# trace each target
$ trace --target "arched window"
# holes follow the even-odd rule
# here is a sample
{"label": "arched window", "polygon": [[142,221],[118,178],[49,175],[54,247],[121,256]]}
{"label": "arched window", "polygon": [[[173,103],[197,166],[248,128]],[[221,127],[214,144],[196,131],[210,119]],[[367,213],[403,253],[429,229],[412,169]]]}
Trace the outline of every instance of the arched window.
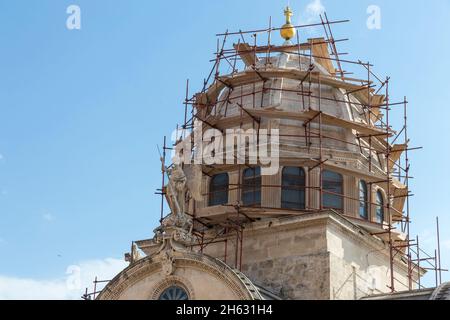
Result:
{"label": "arched window", "polygon": [[368,189],[367,184],[364,180],[360,180],[359,185],[359,212],[360,218],[368,220]]}
{"label": "arched window", "polygon": [[249,168],[243,171],[242,195],[242,199],[244,206],[261,206],[261,170],[259,166],[255,168]]}
{"label": "arched window", "polygon": [[209,192],[209,206],[213,206],[224,205],[228,203],[229,182],[229,178],[227,173],[223,173],[214,176],[211,178]]}
{"label": "arched window", "polygon": [[159,300],[190,300],[186,291],[180,287],[176,286],[171,286],[163,291],[159,298]]}
{"label": "arched window", "polygon": [[281,203],[283,209],[305,210],[305,172],[302,168],[296,167],[285,167],[282,172],[282,196]]}
{"label": "arched window", "polygon": [[385,207],[384,201],[384,197],[382,192],[380,191],[382,190],[378,190],[376,196],[376,222],[381,224],[384,220],[384,205]]}
{"label": "arched window", "polygon": [[323,189],[322,202],[323,208],[328,209],[334,209],[339,211],[343,211],[343,178],[341,174],[326,170],[322,174],[322,185]]}

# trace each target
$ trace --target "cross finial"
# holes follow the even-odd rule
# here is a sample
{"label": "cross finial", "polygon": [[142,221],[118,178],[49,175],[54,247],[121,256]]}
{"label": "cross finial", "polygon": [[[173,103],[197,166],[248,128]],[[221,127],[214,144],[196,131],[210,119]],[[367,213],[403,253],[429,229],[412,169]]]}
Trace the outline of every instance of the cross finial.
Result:
{"label": "cross finial", "polygon": [[288,41],[293,38],[296,34],[296,30],[292,24],[291,23],[291,17],[293,16],[293,12],[291,10],[289,6],[288,5],[284,11],[284,14],[286,18],[286,24],[282,26],[282,27],[280,31],[281,36],[287,41]]}
{"label": "cross finial", "polygon": [[291,24],[291,17],[293,16],[293,12],[291,10],[289,6],[288,5],[284,11],[284,14],[286,18],[286,24]]}

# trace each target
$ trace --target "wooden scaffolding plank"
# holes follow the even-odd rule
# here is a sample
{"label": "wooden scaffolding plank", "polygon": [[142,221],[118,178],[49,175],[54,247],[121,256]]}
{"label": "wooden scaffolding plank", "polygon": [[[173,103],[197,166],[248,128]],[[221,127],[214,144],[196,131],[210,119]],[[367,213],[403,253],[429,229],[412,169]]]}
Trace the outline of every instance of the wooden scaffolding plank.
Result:
{"label": "wooden scaffolding plank", "polygon": [[314,57],[314,60],[327,70],[327,72],[331,75],[335,75],[336,71],[331,59],[330,60],[330,55],[328,49],[328,45],[324,38],[311,38],[313,39],[308,39],[308,42],[311,46],[312,53]]}
{"label": "wooden scaffolding plank", "polygon": [[[404,206],[409,193],[408,187],[407,189],[406,186],[403,188],[398,188],[394,189],[394,197],[393,206],[398,213],[399,213],[403,212]],[[398,214],[399,217],[401,218],[402,215]]]}
{"label": "wooden scaffolding plank", "polygon": [[[263,109],[244,109],[249,113],[255,117],[273,118],[280,119],[287,119],[305,121],[316,119],[318,120],[318,116],[320,112],[314,110],[301,112],[284,111],[273,108],[267,108]],[[341,119],[336,117],[322,112],[322,124],[326,125],[330,125],[337,126],[349,129],[354,130],[364,135],[377,135],[384,134],[385,130],[380,129],[370,125],[355,122]]]}
{"label": "wooden scaffolding plank", "polygon": [[393,146],[390,155],[390,161],[389,166],[391,173],[393,169],[395,164],[400,158],[403,153],[407,148],[407,144],[397,144]]}
{"label": "wooden scaffolding plank", "polygon": [[237,52],[246,66],[250,66],[255,65],[259,60],[254,51],[252,51],[250,46],[246,43],[238,43],[240,44],[235,44],[234,47]]}
{"label": "wooden scaffolding plank", "polygon": [[[380,110],[379,106],[383,105],[385,102],[385,96],[383,95],[375,95],[371,94],[370,104],[372,112],[376,114],[380,114]],[[367,86],[365,90],[361,90],[354,93],[353,94],[354,97],[357,98],[360,103],[364,105],[369,106],[369,99],[368,97]]]}
{"label": "wooden scaffolding plank", "polygon": [[267,68],[268,69],[254,70],[248,70],[233,75],[223,76],[219,77],[208,89],[205,94],[199,102],[201,104],[215,104],[221,91],[227,87],[232,88],[266,80],[269,79],[279,79],[283,78],[314,83],[320,83],[323,85],[327,85],[336,88],[340,88],[352,92],[365,90],[367,86],[358,85],[342,81],[318,72],[314,72],[302,71],[295,69]]}
{"label": "wooden scaffolding plank", "polygon": [[371,99],[371,106],[370,111],[371,109],[370,115],[372,122],[375,123],[382,119],[382,116],[381,109],[379,106],[384,104],[385,102],[385,96],[383,95],[373,95]]}
{"label": "wooden scaffolding plank", "polygon": [[[295,54],[299,51],[306,51],[311,50],[311,45],[312,44],[309,42],[291,45],[284,45],[280,46],[274,45],[266,46],[268,45],[262,46],[256,46],[256,47],[247,43],[243,43],[248,46],[248,52],[257,53],[257,54],[270,52],[293,53]],[[316,45],[328,45],[330,42],[322,38],[322,42],[318,41],[314,41]],[[230,50],[224,52],[226,53],[230,53]]]}

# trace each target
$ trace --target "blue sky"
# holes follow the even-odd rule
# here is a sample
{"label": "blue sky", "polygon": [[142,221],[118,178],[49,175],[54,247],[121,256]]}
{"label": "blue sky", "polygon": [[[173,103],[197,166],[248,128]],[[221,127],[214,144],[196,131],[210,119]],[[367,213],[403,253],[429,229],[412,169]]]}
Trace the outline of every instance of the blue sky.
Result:
{"label": "blue sky", "polygon": [[[156,146],[182,119],[185,82],[189,77],[193,90],[199,89],[209,70],[216,44],[215,34],[227,30],[265,28],[271,15],[275,26],[283,23],[282,9],[286,1],[239,1],[235,0],[219,1],[100,0],[54,1],[0,0],[0,257],[0,276],[39,281],[63,278],[69,265],[105,259],[121,259],[133,240],[151,237],[159,217],[159,197],[153,194],[160,183],[159,158]],[[450,101],[449,79],[450,63],[446,56],[450,50],[449,24],[450,18],[450,0],[419,1],[344,1],[321,0],[331,19],[351,19],[350,23],[334,27],[335,38],[350,38],[348,42],[339,45],[340,50],[349,53],[348,58],[372,62],[378,75],[391,76],[391,91],[394,100],[402,100],[405,94],[410,102],[410,134],[414,146],[423,146],[425,150],[413,153],[412,210],[413,232],[422,235],[424,246],[434,250],[434,219],[438,214],[441,218],[443,262],[450,267],[450,215],[446,201],[450,195],[447,186],[450,176],[448,168],[450,126],[448,122],[450,112],[445,102]],[[81,7],[82,30],[68,30],[66,8],[73,3]],[[366,27],[367,7],[373,4],[381,7],[382,29],[370,30]],[[291,6],[296,15],[294,21],[317,20],[306,8],[312,1],[291,1]]]}

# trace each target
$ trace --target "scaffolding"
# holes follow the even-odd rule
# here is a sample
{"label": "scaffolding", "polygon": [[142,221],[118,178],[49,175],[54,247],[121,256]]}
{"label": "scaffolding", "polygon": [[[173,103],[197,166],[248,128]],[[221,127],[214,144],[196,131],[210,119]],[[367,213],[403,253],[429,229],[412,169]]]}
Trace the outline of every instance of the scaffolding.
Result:
{"label": "scaffolding", "polygon": [[[310,183],[303,189],[319,192],[319,207],[308,207],[297,214],[313,214],[324,210],[322,199],[323,195],[333,193],[323,189],[322,175],[328,160],[324,155],[324,140],[357,146],[366,157],[369,174],[375,170],[376,159],[383,159],[384,179],[372,179],[368,183],[371,196],[373,185],[383,185],[386,197],[383,210],[388,221],[380,222],[380,231],[371,234],[387,241],[389,249],[390,271],[390,290],[396,293],[396,285],[400,280],[395,278],[395,259],[407,259],[407,273],[408,284],[402,284],[410,289],[423,288],[420,278],[425,270],[434,270],[436,286],[442,283],[441,271],[448,271],[441,268],[440,253],[439,224],[437,220],[438,247],[432,255],[426,254],[420,246],[419,238],[410,236],[410,183],[410,153],[421,148],[411,146],[408,134],[408,102],[406,97],[398,102],[391,101],[389,89],[390,78],[381,79],[372,71],[373,65],[368,62],[341,59],[346,54],[338,51],[337,44],[349,39],[334,39],[332,25],[344,23],[350,20],[329,21],[327,13],[320,15],[320,23],[294,26],[297,31],[309,28],[322,28],[324,37],[311,39],[301,44],[298,31],[296,41],[288,45],[279,46],[272,44],[272,34],[282,28],[273,28],[270,19],[268,28],[217,34],[217,48],[210,73],[204,81],[202,90],[191,97],[189,95],[189,80],[186,85],[186,97],[184,103],[184,122],[180,127],[181,133],[174,145],[169,147],[164,138],[162,162],[166,164],[166,152],[173,149],[187,137],[192,136],[196,120],[208,127],[223,131],[219,121],[226,119],[228,106],[233,103],[230,98],[231,94],[240,91],[240,95],[233,95],[234,104],[240,108],[240,114],[235,117],[240,124],[251,122],[253,127],[259,130],[262,117],[275,117],[304,121],[304,135],[286,135],[280,134],[280,138],[286,137],[304,139],[306,147],[317,155],[310,163],[309,170],[320,169],[320,187],[313,187]],[[216,223],[197,217],[195,203],[190,213],[195,223],[193,233],[199,242],[194,245],[202,252],[211,243],[223,243],[225,263],[229,254],[229,241],[234,238],[234,267],[241,269],[243,257],[244,225],[255,220],[248,212],[264,209],[269,210],[280,210],[280,208],[246,207],[240,203],[233,206],[237,213],[237,217]],[[306,111],[298,114],[265,109],[264,96],[268,91],[292,92],[301,97],[303,107],[308,106]],[[330,101],[361,106],[365,124],[342,120],[324,113],[321,108],[321,102]],[[273,68],[270,55],[284,52],[299,57],[298,70]],[[324,125],[336,125],[356,131],[357,143],[326,135],[322,129]],[[268,79],[285,78],[301,81],[298,90],[268,87]],[[322,94],[323,85],[332,86],[345,90],[346,99],[330,98]],[[403,112],[401,128],[398,132],[393,130],[391,112]],[[163,165],[162,176],[162,187],[157,191],[161,196],[161,221],[164,217],[165,171]],[[238,184],[230,185],[230,191],[238,189],[239,196],[244,185],[240,176]],[[329,76],[315,71],[315,61],[329,72]],[[369,208],[369,222],[373,206],[380,206],[370,198],[365,203]],[[204,175],[210,176],[216,168],[204,165],[202,169]],[[361,203],[361,199],[341,194],[335,194],[344,199]],[[205,239],[205,232],[218,226],[215,236]],[[249,96],[253,97],[253,107],[244,106],[243,99]],[[407,236],[404,240],[395,239],[394,234],[398,229]],[[309,59],[309,68],[303,68],[300,56]],[[253,91],[245,94],[243,87],[253,83]],[[261,106],[256,106],[256,94],[262,94]],[[282,188],[282,185],[264,185],[260,188]],[[350,76],[354,74],[365,74],[366,78],[354,78]],[[263,82],[261,90],[256,88],[255,81]],[[403,203],[404,210],[398,210],[395,203]],[[315,110],[311,105],[314,98],[319,104]],[[394,178],[405,187],[397,189]],[[318,94],[313,94],[312,85],[318,86]],[[224,113],[219,112],[219,105],[226,107]],[[237,166],[240,173],[242,166],[251,167],[246,164]],[[228,88],[228,93],[223,97],[223,90]],[[294,210],[281,209],[292,214]],[[341,215],[351,217],[342,210]],[[240,67],[244,67],[246,72],[240,72]],[[317,150],[312,150],[315,141]],[[202,196],[209,197],[209,191]],[[230,47],[226,46],[230,42],[234,44]],[[226,67],[227,73],[221,73]],[[350,71],[356,68],[363,70]]]}
{"label": "scaffolding", "polygon": [[88,288],[85,289],[85,293],[81,296],[81,299],[86,300],[95,300],[97,296],[101,293],[101,288],[100,290],[99,285],[105,285],[111,281],[112,280],[98,280],[98,277],[95,277],[95,280],[91,283],[93,283],[93,291],[91,292],[90,293]]}
{"label": "scaffolding", "polygon": [[[421,148],[412,146],[408,133],[408,101],[405,96],[402,101],[391,101],[390,78],[380,78],[375,74],[371,63],[341,58],[348,53],[339,52],[337,46],[348,38],[336,39],[332,27],[350,21],[346,20],[331,21],[325,12],[318,23],[293,26],[297,30],[295,42],[280,46],[274,45],[272,39],[273,33],[283,28],[273,28],[271,18],[267,28],[217,34],[217,46],[214,59],[210,60],[213,65],[199,92],[191,96],[189,79],[186,84],[186,94],[184,102],[184,122],[177,126],[176,142],[170,146],[164,136],[161,158],[161,188],[155,193],[161,196],[160,222],[165,218],[166,174],[172,164],[168,164],[167,153],[175,149],[180,142],[191,139],[192,154],[195,150],[193,134],[196,122],[223,132],[226,128],[226,123],[237,123],[241,128],[247,123],[257,130],[261,129],[261,118],[303,121],[303,134],[280,134],[280,138],[293,138],[304,141],[304,146],[313,157],[303,160],[309,172],[319,170],[320,186],[313,186],[311,175],[307,175],[308,182],[303,188],[308,199],[304,210],[282,209],[278,207],[246,206],[240,202],[230,205],[237,214],[233,217],[215,221],[198,216],[194,199],[186,199],[194,223],[193,234],[198,241],[192,246],[202,253],[210,244],[223,244],[223,261],[229,264],[232,256],[235,268],[241,270],[244,258],[243,249],[245,224],[256,221],[257,213],[263,211],[276,211],[280,216],[291,215],[316,214],[325,210],[322,199],[325,193],[368,207],[368,219],[360,222],[368,222],[379,231],[371,232],[372,236],[380,238],[387,243],[389,257],[390,281],[389,290],[394,293],[400,284],[410,290],[425,288],[420,277],[428,270],[435,272],[436,287],[442,283],[442,271],[440,253],[439,224],[437,219],[437,248],[431,256],[420,247],[419,238],[411,236],[410,198],[414,195],[410,192],[411,169],[410,153]],[[325,154],[328,141],[358,148],[366,163],[367,173],[361,177],[367,179],[369,199],[334,193],[324,189],[322,176],[327,167],[333,167]],[[271,92],[296,94],[300,99],[302,112],[292,112],[275,110],[264,105],[264,96]],[[344,120],[326,113],[321,104],[331,102],[356,106],[363,111],[359,116],[365,121],[360,122]],[[296,69],[276,68],[271,64],[273,53],[287,53],[298,58],[299,63]],[[381,206],[386,221],[375,222],[372,216],[373,208],[381,207],[372,197],[375,186],[383,186],[386,200]],[[326,134],[324,126],[337,126],[356,132],[356,142]],[[226,171],[232,168],[251,168],[249,164],[228,165],[224,164],[218,166],[202,165],[202,174],[210,177],[218,170]],[[271,79],[291,79],[301,82],[297,89],[269,86]],[[408,284],[403,283],[395,277],[395,263],[406,260]],[[310,28],[323,30],[323,36],[300,42],[299,31]],[[344,91],[344,98],[332,97],[323,94],[323,87],[332,87]],[[229,191],[236,191],[240,200],[244,183],[240,173],[238,183],[229,185]],[[355,216],[344,209],[338,212],[341,216],[358,220]],[[228,115],[230,105],[238,106],[239,115]],[[282,188],[282,185],[261,184],[261,188]],[[318,206],[312,206],[312,194],[318,194]],[[246,86],[253,86],[251,92],[243,93]],[[251,106],[244,105],[244,99],[251,99]],[[400,128],[399,132],[393,129],[396,120]],[[404,239],[398,239],[398,232],[405,234]],[[328,73],[317,71],[317,64]],[[259,106],[255,97],[261,95]],[[263,82],[260,89],[255,82]],[[209,190],[202,197],[211,196]]]}

